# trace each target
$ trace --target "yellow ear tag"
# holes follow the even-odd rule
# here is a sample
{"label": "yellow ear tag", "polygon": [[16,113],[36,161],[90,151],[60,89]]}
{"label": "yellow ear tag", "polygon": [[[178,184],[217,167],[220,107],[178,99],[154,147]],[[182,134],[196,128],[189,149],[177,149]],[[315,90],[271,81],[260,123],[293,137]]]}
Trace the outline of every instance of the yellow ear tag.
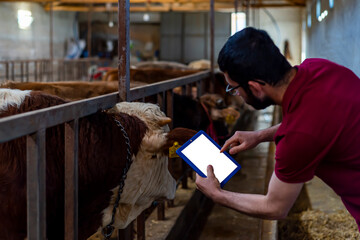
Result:
{"label": "yellow ear tag", "polygon": [[234,116],[229,114],[229,115],[226,116],[225,120],[227,124],[233,124],[235,121],[235,117]]}
{"label": "yellow ear tag", "polygon": [[178,142],[174,142],[173,147],[172,145],[169,149],[169,158],[175,158],[180,157],[176,154],[176,150],[181,147]]}

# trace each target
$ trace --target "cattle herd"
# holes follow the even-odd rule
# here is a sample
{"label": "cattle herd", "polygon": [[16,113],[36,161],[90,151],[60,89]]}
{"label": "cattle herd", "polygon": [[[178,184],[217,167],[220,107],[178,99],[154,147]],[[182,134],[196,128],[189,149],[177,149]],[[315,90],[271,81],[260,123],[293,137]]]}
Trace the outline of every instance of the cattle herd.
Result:
{"label": "cattle herd", "polygon": [[[222,98],[226,95],[207,94],[195,99],[190,96],[183,96],[174,92],[174,115],[172,120],[166,116],[155,103],[123,102],[116,104],[113,108],[79,119],[78,161],[79,175],[78,183],[79,239],[86,239],[111,221],[113,207],[118,189],[122,171],[125,166],[127,150],[131,152],[132,163],[127,176],[113,226],[119,229],[124,228],[131,222],[155,200],[164,197],[171,200],[175,196],[176,182],[168,170],[168,149],[176,141],[182,145],[199,130],[205,130],[219,142],[223,142],[232,131],[244,108],[243,103]],[[118,85],[116,81],[96,82],[19,83],[8,82],[0,86],[0,118],[66,103],[75,100],[83,99],[117,91]],[[0,144],[0,239],[25,239],[27,235],[26,212],[26,136]],[[47,239],[64,239],[64,124],[46,129],[46,197]],[[118,124],[123,125],[131,144],[126,144],[125,137]],[[173,120],[174,129],[170,130],[167,124]]]}

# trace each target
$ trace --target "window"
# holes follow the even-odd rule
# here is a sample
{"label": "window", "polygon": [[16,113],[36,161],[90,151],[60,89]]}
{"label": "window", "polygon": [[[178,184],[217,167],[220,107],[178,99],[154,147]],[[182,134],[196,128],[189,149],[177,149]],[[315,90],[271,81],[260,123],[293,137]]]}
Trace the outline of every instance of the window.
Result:
{"label": "window", "polygon": [[329,7],[332,8],[334,7],[334,0],[329,0]]}
{"label": "window", "polygon": [[239,12],[237,13],[231,13],[231,35],[232,35],[246,27],[246,14],[243,12]]}
{"label": "window", "polygon": [[319,20],[321,13],[321,0],[317,0],[316,5],[316,16],[320,22],[320,20]]}

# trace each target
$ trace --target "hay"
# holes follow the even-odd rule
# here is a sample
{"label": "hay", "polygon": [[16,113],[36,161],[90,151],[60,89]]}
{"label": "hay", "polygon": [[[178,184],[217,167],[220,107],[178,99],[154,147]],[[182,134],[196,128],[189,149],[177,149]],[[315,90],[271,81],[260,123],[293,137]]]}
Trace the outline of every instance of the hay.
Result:
{"label": "hay", "polygon": [[344,210],[332,213],[327,213],[317,210],[308,210],[300,213],[292,214],[284,220],[279,222],[279,239],[283,239],[290,240],[288,239],[301,240],[349,240],[360,240],[360,234],[356,222],[348,212]]}

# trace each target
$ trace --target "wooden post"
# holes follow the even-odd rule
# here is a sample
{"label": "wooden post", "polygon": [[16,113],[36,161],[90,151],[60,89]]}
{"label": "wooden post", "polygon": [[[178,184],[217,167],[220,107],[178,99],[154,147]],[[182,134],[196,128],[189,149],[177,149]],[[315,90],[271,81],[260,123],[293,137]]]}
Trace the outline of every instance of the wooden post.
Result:
{"label": "wooden post", "polygon": [[129,97],[128,95],[130,90],[130,50],[129,52],[130,46],[129,36],[130,20],[130,12],[129,14],[130,6],[130,0],[118,0],[118,57],[119,55],[118,64],[119,91],[120,100],[124,101],[128,101]]}

